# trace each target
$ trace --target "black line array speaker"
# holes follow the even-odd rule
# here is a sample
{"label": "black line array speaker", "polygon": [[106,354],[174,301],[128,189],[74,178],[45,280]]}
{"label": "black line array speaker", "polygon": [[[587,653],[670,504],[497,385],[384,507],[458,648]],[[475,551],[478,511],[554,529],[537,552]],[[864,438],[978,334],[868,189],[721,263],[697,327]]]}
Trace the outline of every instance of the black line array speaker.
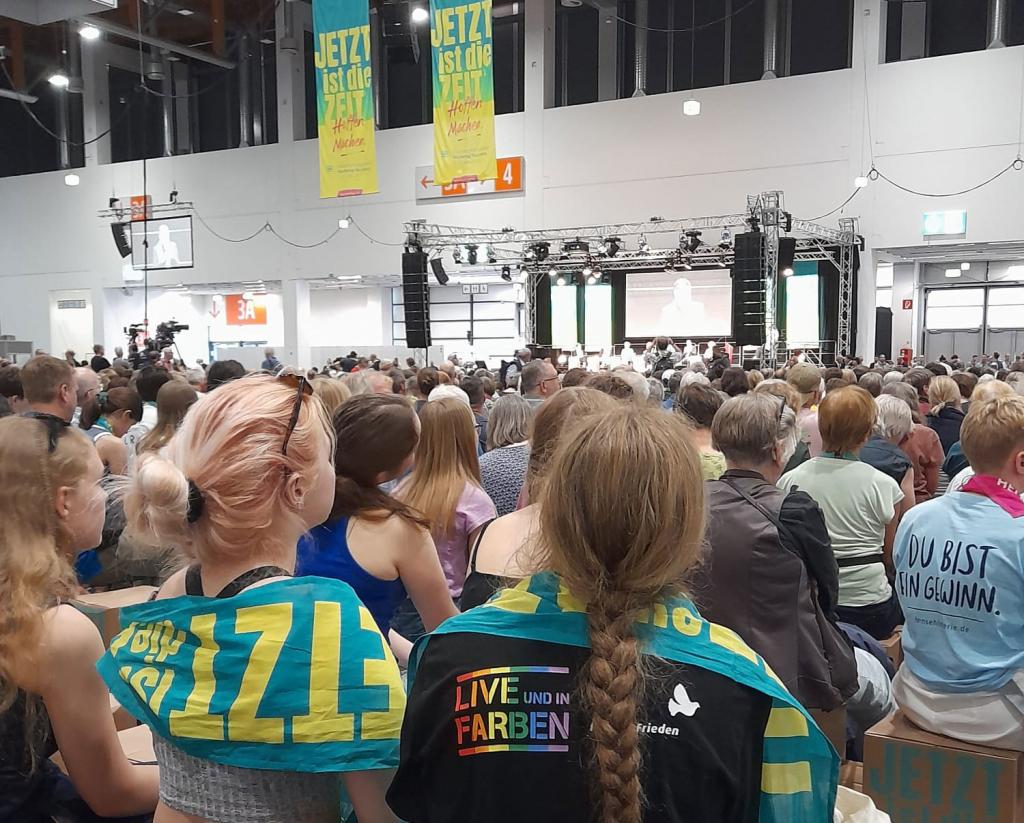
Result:
{"label": "black line array speaker", "polygon": [[893,313],[892,309],[888,307],[876,307],[876,314],[875,339],[875,355],[881,354],[888,358],[892,358],[892,335]]}
{"label": "black line array speaker", "polygon": [[732,270],[732,320],[733,338],[736,345],[763,345],[765,341],[765,296],[763,272],[763,251],[764,235],[759,232],[738,233],[734,239],[734,264]]}
{"label": "black line array speaker", "polygon": [[128,238],[128,224],[121,222],[111,223],[111,228],[113,239],[122,258],[128,257],[132,252],[131,242]]}
{"label": "black line array speaker", "polygon": [[429,289],[427,275],[427,255],[423,252],[403,252],[403,292],[406,341],[408,346],[415,349],[428,348],[431,344],[429,300]]}

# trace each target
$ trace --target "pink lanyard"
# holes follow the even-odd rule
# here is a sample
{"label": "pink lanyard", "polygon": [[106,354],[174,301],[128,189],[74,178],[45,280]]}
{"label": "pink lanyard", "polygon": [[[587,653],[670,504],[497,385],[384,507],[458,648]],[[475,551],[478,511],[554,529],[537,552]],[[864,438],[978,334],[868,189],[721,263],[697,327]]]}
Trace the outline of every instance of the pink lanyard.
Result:
{"label": "pink lanyard", "polygon": [[993,476],[985,475],[975,475],[964,484],[961,491],[975,493],[986,497],[993,501],[1012,517],[1016,518],[1024,516],[1024,503],[1018,491],[1014,487],[1002,480]]}

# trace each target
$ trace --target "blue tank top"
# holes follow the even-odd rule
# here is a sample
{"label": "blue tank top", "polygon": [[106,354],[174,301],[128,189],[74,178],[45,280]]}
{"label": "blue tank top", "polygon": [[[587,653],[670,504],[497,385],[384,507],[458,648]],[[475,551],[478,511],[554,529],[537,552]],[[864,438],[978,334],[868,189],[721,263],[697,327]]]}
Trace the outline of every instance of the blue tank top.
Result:
{"label": "blue tank top", "polygon": [[297,550],[296,576],[314,576],[337,579],[348,583],[370,612],[382,633],[386,638],[394,611],[407,595],[400,578],[393,580],[382,580],[365,571],[351,555],[347,541],[347,530],[350,518],[344,517],[316,527],[300,540]]}

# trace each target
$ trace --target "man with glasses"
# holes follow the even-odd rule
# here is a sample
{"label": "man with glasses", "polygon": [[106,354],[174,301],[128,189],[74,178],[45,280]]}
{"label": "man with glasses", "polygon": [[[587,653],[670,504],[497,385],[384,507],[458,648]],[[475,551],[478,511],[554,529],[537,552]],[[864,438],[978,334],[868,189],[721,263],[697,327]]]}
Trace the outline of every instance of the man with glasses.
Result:
{"label": "man with glasses", "polygon": [[538,360],[527,363],[522,370],[520,377],[520,386],[523,396],[531,406],[537,407],[550,397],[561,388],[557,373],[553,365],[547,360]]}

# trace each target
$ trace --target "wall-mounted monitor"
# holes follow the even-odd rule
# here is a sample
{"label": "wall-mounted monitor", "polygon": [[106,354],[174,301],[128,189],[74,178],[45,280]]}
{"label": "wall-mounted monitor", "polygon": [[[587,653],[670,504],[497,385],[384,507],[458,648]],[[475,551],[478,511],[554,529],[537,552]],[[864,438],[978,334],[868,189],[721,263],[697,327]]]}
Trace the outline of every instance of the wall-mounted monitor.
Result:
{"label": "wall-mounted monitor", "polygon": [[136,270],[163,270],[183,268],[190,268],[194,267],[192,229],[192,219],[190,215],[169,217],[159,217],[143,221],[132,221],[131,228],[132,266]]}

